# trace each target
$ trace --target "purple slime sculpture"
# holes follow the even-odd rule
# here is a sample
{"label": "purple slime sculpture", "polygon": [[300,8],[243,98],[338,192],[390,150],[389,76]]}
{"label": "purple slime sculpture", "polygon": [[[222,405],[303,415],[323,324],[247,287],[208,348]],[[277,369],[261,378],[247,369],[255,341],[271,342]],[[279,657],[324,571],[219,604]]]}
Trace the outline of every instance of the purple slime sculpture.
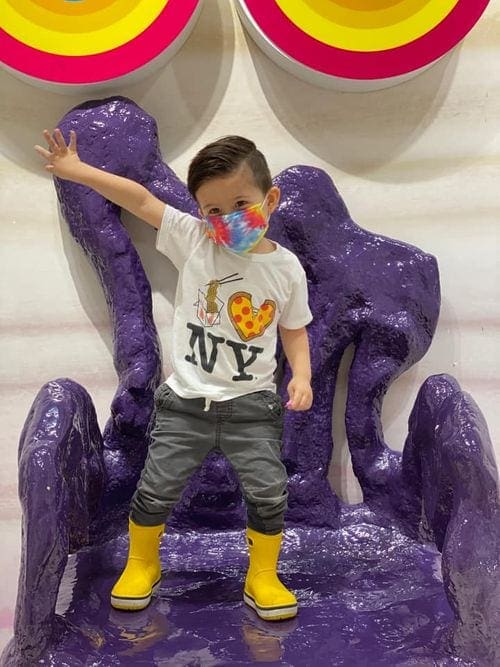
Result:
{"label": "purple slime sculpture", "polygon": [[[402,456],[385,445],[380,420],[383,397],[392,381],[423,356],[430,344],[439,312],[439,280],[435,259],[410,245],[366,232],[352,221],[329,176],[311,167],[294,167],[277,176],[283,200],[272,221],[271,236],[300,256],[309,278],[310,302],[315,318],[310,327],[315,399],[313,411],[287,414],[283,455],[290,475],[290,506],[281,566],[282,578],[298,594],[300,616],[284,623],[264,623],[244,608],[241,598],[246,559],[243,531],[245,516],[237,480],[225,458],[211,455],[189,485],[170,522],[162,547],[162,562],[167,571],[158,597],[144,612],[129,614],[109,608],[109,591],[125,560],[127,545],[125,525],[129,501],[146,455],[154,389],[161,378],[159,347],[152,314],[150,287],[136,252],[120,222],[119,209],[86,187],[55,180],[62,211],[77,242],[81,244],[101,279],[112,319],[118,387],[111,408],[111,417],[101,438],[91,398],[83,388],[67,378],[48,383],[39,391],[22,432],[19,453],[20,496],[23,509],[23,545],[14,637],[1,656],[3,665],[240,665],[268,662],[289,665],[497,665],[500,660],[500,510],[497,472],[485,422],[474,402],[449,375],[432,376],[422,385],[409,420],[409,433]],[[194,213],[196,208],[185,187],[161,160],[155,121],[130,100],[119,97],[82,104],[68,113],[59,125],[66,136],[76,128],[82,160],[141,182],[163,201]],[[346,412],[346,428],[355,472],[363,491],[364,503],[345,506],[331,490],[326,477],[332,452],[331,413],[338,367],[346,346],[355,343]],[[280,351],[279,366],[282,381],[289,372]],[[442,580],[438,552],[442,551]]]}

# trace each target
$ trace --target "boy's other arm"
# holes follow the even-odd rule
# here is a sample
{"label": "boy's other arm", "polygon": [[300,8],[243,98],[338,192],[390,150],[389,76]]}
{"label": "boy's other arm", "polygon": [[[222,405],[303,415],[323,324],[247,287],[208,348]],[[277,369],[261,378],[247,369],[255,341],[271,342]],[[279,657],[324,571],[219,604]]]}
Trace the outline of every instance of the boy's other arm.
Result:
{"label": "boy's other arm", "polygon": [[312,390],[310,385],[311,377],[310,355],[308,338],[306,328],[304,327],[297,329],[288,329],[278,324],[281,339],[284,351],[292,371],[292,378],[287,387],[290,400],[287,406],[294,410],[306,410],[311,407],[313,398]]}
{"label": "boy's other arm", "polygon": [[40,146],[35,146],[35,150],[47,160],[46,169],[58,177],[85,185],[93,189],[110,201],[125,209],[159,230],[165,207],[165,203],[155,197],[145,188],[140,184],[132,180],[107,172],[81,161],[77,154],[76,143],[76,135],[75,131],[70,131],[70,142],[67,146],[61,131],[56,129],[53,136],[45,129],[44,136],[49,146],[50,152]]}

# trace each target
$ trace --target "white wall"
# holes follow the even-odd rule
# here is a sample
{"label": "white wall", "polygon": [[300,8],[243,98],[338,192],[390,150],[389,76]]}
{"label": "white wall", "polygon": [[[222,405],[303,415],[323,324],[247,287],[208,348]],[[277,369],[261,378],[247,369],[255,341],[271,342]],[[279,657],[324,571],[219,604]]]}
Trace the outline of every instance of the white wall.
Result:
{"label": "white wall", "polygon": [[[2,427],[0,445],[0,527],[3,540],[0,559],[4,590],[0,604],[0,646],[11,634],[20,553],[20,511],[17,496],[17,444],[22,425],[35,394],[44,382],[65,375],[83,384],[94,398],[101,426],[106,422],[116,383],[111,354],[111,336],[104,299],[91,269],[59,218],[54,187],[32,146],[42,142],[41,130],[51,128],[75,103],[113,93],[129,96],[157,119],[164,159],[185,179],[189,159],[202,145],[224,134],[237,133],[251,137],[268,157],[273,174],[295,163],[322,167],[333,177],[355,220],[365,228],[412,243],[435,255],[439,261],[443,296],[441,316],[434,342],[422,361],[392,385],[384,405],[383,418],[387,443],[400,450],[406,437],[408,416],[422,381],[431,373],[452,373],[485,413],[500,461],[500,351],[499,185],[500,169],[500,0],[492,0],[480,23],[453,54],[416,79],[393,88],[366,94],[339,93],[312,87],[275,67],[244,35],[230,1],[208,0],[190,38],[168,66],[137,84],[112,88],[97,95],[63,95],[37,89],[1,71],[0,78],[1,364]],[[138,247],[154,290],[156,319],[167,360],[173,293],[174,270],[154,249],[154,230],[126,215],[124,221]],[[334,486],[349,501],[359,498],[356,484],[349,475],[346,449],[338,446],[330,471]],[[336,403],[336,432],[340,446],[343,435],[341,392]]]}

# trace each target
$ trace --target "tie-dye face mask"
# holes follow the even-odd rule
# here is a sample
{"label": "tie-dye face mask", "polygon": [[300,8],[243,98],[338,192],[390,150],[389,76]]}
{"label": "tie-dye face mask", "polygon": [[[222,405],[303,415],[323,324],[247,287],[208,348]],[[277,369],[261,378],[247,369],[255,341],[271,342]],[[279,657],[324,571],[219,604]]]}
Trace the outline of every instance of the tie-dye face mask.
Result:
{"label": "tie-dye face mask", "polygon": [[269,225],[263,210],[264,202],[223,215],[207,215],[203,219],[206,224],[206,234],[215,244],[223,246],[232,251],[244,255],[257,245],[268,229]]}

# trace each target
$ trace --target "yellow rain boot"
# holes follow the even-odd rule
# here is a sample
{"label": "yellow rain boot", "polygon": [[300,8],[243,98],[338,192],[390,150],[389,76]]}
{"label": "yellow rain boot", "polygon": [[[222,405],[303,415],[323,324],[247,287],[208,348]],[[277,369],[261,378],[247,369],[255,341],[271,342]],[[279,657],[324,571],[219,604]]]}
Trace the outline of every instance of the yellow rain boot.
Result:
{"label": "yellow rain boot", "polygon": [[259,617],[265,620],[280,620],[294,617],[297,613],[297,601],[295,597],[281,582],[277,576],[276,570],[282,539],[282,533],[275,535],[266,535],[248,528],[246,533],[249,552],[249,567],[246,577],[244,591],[244,602],[255,610]]}
{"label": "yellow rain boot", "polygon": [[114,586],[111,593],[111,604],[114,608],[122,610],[142,610],[150,603],[152,595],[159,586],[161,578],[161,566],[159,556],[159,545],[164,529],[164,525],[151,526],[139,526],[129,519],[129,552],[126,566],[120,577]]}

